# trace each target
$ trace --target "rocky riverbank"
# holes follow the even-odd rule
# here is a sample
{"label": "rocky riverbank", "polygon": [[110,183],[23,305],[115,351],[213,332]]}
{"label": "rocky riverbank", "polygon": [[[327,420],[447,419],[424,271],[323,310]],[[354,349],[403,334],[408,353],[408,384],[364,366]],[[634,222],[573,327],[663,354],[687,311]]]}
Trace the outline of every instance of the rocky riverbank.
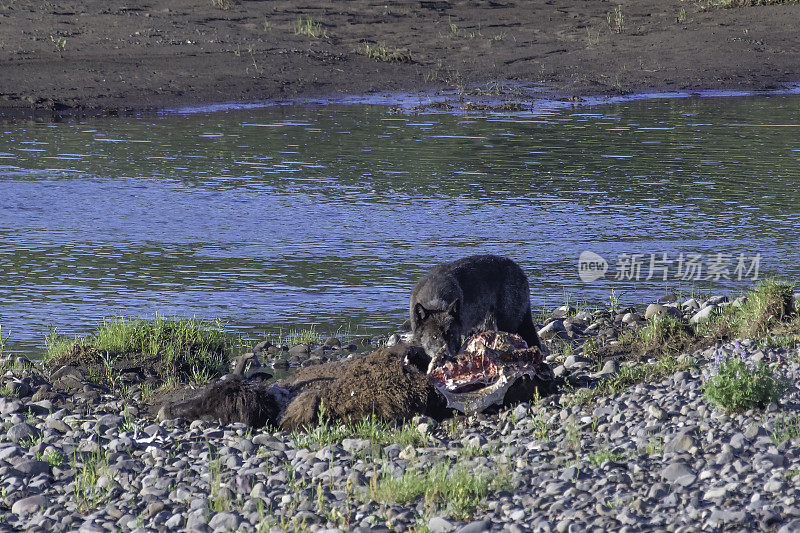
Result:
{"label": "rocky riverbank", "polygon": [[[653,355],[598,363],[593,345],[625,343],[625,332],[646,329],[645,313],[679,314],[690,321],[708,307],[738,305],[719,297],[648,309],[556,309],[542,326],[544,337],[550,329],[551,363],[565,381],[561,393],[487,414],[436,421],[419,417],[399,427],[372,420],[350,428],[325,423],[309,432],[293,433],[208,422],[150,419],[140,390],[123,399],[99,384],[83,381],[79,370],[61,369],[51,374],[21,362],[5,361],[0,408],[5,426],[0,439],[0,530],[160,531],[184,528],[201,531],[340,530],[525,531],[644,530],[685,531],[726,529],[792,531],[800,529],[800,424],[798,391],[793,386],[800,378],[800,352],[776,337],[718,343],[671,356],[675,372],[652,376],[604,395],[596,386],[633,368],[644,368],[665,357]],[[703,396],[704,379],[723,356],[770,364],[777,378],[792,385],[777,401],[760,408],[729,415]],[[290,347],[260,345],[261,358],[286,358]],[[338,349],[333,341],[318,356]],[[572,339],[572,353],[562,346]],[[64,392],[70,382],[76,394]]]}

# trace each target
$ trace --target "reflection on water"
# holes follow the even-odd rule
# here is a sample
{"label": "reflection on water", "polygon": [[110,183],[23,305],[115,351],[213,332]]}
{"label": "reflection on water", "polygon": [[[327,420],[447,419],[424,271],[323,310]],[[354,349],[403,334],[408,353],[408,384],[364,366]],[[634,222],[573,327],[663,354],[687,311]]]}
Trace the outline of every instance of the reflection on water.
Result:
{"label": "reflection on water", "polygon": [[380,106],[285,107],[211,114],[0,126],[0,322],[17,350],[40,346],[49,325],[69,333],[87,332],[106,315],[220,317],[251,335],[317,324],[317,330],[355,329],[385,333],[404,319],[411,285],[432,264],[476,252],[491,252],[514,257],[530,275],[533,305],[557,306],[565,300],[607,301],[612,289],[625,301],[644,302],[670,291],[712,290],[730,292],[751,282],[613,280],[614,270],[591,284],[578,279],[577,256],[587,248],[614,262],[620,254],[717,254],[761,254],[760,274],[796,279],[800,205],[800,96],[776,96],[767,98],[644,101],[515,115],[394,114]]}

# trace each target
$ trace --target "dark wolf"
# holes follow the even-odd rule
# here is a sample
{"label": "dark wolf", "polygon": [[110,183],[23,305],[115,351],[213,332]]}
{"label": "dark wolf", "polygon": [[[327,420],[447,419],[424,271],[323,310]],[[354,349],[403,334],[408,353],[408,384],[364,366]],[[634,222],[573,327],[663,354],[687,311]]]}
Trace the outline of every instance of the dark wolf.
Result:
{"label": "dark wolf", "polygon": [[410,301],[410,318],[414,341],[419,344],[432,359],[431,366],[440,362],[442,357],[453,356],[459,351],[462,337],[478,332],[493,329],[518,334],[532,347],[541,345],[531,315],[528,280],[521,268],[511,259],[493,255],[476,255],[436,266],[418,281],[412,291]]}

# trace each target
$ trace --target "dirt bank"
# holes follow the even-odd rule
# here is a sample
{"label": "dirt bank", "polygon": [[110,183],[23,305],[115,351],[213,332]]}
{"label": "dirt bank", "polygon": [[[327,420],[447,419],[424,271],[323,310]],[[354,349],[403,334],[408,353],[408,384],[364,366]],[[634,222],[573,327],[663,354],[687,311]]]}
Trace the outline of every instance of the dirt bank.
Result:
{"label": "dirt bank", "polygon": [[[450,87],[458,90],[497,80],[549,85],[557,96],[604,94],[649,90],[740,89],[769,89],[800,81],[800,42],[797,38],[800,4],[704,10],[703,4],[673,0],[624,0],[620,2],[573,0],[488,1],[444,0],[379,2],[365,0],[316,2],[231,0],[152,0],[133,3],[122,0],[43,2],[35,0],[0,0],[0,113],[115,113],[177,105],[385,91],[427,91]],[[490,93],[504,87],[488,85]],[[303,32],[296,28],[302,16]]]}

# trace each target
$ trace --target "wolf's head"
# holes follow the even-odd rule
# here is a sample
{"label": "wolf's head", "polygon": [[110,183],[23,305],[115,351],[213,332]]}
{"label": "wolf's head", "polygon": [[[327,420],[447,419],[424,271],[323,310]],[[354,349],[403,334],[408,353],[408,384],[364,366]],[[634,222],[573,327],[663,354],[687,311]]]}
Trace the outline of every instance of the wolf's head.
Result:
{"label": "wolf's head", "polygon": [[426,309],[422,304],[418,303],[414,306],[414,340],[420,344],[428,355],[433,359],[444,346],[451,357],[458,353],[461,342],[460,302],[456,300],[443,310],[436,310]]}

